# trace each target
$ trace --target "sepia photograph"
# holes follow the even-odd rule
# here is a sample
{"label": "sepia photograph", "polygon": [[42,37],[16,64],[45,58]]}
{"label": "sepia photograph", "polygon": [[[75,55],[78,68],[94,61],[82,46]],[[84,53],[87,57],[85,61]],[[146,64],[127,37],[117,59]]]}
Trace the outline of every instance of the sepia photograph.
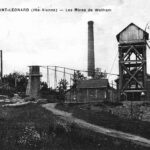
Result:
{"label": "sepia photograph", "polygon": [[0,0],[0,150],[150,150],[150,42],[149,38],[150,30],[150,0],[57,0]]}

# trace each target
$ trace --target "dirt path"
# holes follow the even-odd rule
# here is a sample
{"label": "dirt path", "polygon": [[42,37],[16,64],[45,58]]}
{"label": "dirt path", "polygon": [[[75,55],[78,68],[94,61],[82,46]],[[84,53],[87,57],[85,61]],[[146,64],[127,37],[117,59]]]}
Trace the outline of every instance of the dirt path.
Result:
{"label": "dirt path", "polygon": [[126,140],[131,141],[138,144],[143,146],[150,147],[150,140],[142,137],[127,133],[126,133],[119,131],[111,129],[106,128],[92,124],[80,119],[78,119],[72,116],[72,114],[64,111],[59,110],[55,108],[56,104],[52,103],[47,104],[41,105],[45,108],[50,111],[54,114],[57,115],[65,120],[69,122],[73,122],[80,126],[81,127],[88,128],[86,129],[92,130],[96,132],[97,132],[110,136]]}

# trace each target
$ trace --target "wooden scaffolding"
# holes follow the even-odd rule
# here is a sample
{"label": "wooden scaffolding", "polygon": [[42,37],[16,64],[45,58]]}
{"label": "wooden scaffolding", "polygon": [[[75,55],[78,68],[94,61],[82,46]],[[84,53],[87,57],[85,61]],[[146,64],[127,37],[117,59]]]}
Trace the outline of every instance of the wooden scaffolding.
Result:
{"label": "wooden scaffolding", "polygon": [[147,75],[146,56],[146,40],[148,40],[148,33],[143,30],[137,26],[135,24],[131,23],[123,30],[117,35],[117,39],[119,43],[118,47],[119,53],[119,92],[120,98],[124,98],[132,100],[140,100],[141,95],[146,95],[146,87]]}

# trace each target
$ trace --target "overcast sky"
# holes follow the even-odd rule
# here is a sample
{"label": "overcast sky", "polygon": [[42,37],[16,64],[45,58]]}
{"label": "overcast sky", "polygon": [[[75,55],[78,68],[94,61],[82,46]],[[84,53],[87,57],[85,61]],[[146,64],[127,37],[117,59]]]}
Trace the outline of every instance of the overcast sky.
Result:
{"label": "overcast sky", "polygon": [[[28,70],[27,66],[32,65],[55,65],[68,67],[87,70],[87,23],[90,19],[94,21],[95,54],[95,62],[97,67],[112,73],[118,73],[118,55],[116,58],[113,69],[111,71],[111,67],[118,51],[118,44],[115,36],[125,27],[132,22],[136,24],[144,30],[146,25],[150,20],[150,1],[148,0],[84,0],[14,0],[0,0],[0,8],[6,7],[9,8],[30,8],[30,9],[39,7],[40,8],[70,9],[79,8],[87,9],[89,8],[94,9],[99,8],[111,9],[111,12],[64,12],[21,12],[0,12],[0,47],[3,51],[4,61],[4,74],[16,71],[27,72]],[[148,48],[147,58],[148,56],[148,72],[150,72],[150,53]],[[109,77],[111,80],[117,77]]]}

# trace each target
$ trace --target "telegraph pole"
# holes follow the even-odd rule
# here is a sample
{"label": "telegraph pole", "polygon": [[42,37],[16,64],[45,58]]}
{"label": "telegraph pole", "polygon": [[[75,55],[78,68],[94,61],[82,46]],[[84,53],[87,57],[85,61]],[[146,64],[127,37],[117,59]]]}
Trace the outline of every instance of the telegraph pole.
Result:
{"label": "telegraph pole", "polygon": [[64,77],[63,77],[65,81],[66,77],[65,68],[64,69]]}
{"label": "telegraph pole", "polygon": [[0,64],[1,62],[0,69],[0,79],[2,83],[3,71],[3,59],[2,50],[0,50]]}
{"label": "telegraph pole", "polygon": [[50,83],[49,74],[49,69],[47,65],[47,83],[48,87],[50,87]]}
{"label": "telegraph pole", "polygon": [[57,86],[57,66],[55,66],[55,70],[54,81],[54,87],[56,90]]}

